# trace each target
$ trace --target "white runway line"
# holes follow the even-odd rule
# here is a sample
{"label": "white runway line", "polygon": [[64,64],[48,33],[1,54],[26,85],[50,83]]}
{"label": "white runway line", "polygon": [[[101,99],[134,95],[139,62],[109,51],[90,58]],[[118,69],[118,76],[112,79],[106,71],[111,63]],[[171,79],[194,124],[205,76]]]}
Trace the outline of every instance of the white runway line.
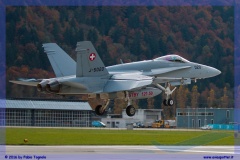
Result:
{"label": "white runway line", "polygon": [[14,146],[8,145],[10,146],[6,146],[6,152],[9,153],[62,153],[79,153],[92,152],[113,153],[117,152],[122,153],[128,153],[134,151],[134,152],[145,153],[149,153],[149,151],[155,152],[157,151],[161,151],[170,153],[170,152],[174,154],[174,152],[193,153],[201,153],[222,154],[240,154],[240,150],[239,147],[229,146]]}
{"label": "white runway line", "polygon": [[206,157],[213,157],[217,156],[224,157],[233,157],[233,159],[240,159],[239,151],[235,153],[236,149],[240,149],[233,146],[131,146],[115,145],[111,146],[107,145],[103,146],[68,146],[15,146],[8,145],[6,148],[6,153],[4,153],[5,156],[16,155],[29,155],[31,156],[38,155],[47,157],[46,160],[67,160],[65,159],[73,160],[77,160],[81,159],[86,160],[114,160],[144,160],[148,159],[155,160],[163,159],[170,160],[174,159],[175,160],[202,160]]}

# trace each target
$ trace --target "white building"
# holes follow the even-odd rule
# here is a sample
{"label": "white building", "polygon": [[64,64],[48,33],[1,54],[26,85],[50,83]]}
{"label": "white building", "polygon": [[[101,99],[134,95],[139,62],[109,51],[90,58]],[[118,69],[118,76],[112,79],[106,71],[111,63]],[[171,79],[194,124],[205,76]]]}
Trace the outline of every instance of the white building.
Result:
{"label": "white building", "polygon": [[126,128],[127,124],[129,124],[139,122],[143,123],[145,127],[151,126],[152,123],[156,120],[162,119],[161,118],[161,113],[162,109],[138,109],[133,117],[130,117],[127,115],[125,110],[122,111],[122,118],[111,118],[111,116],[109,116],[106,118],[102,118],[101,121],[106,124],[106,127],[111,128]]}

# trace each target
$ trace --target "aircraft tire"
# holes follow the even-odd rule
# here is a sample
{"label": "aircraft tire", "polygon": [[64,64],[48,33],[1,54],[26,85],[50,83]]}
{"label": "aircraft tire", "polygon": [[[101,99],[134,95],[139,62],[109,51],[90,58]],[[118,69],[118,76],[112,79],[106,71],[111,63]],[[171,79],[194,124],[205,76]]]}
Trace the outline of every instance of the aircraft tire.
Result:
{"label": "aircraft tire", "polygon": [[174,104],[174,103],[173,99],[169,99],[168,101],[168,105],[171,106],[175,105]]}
{"label": "aircraft tire", "polygon": [[96,114],[100,116],[104,114],[104,110],[103,112],[101,111],[102,105],[98,105],[97,107],[96,105],[95,112]]}
{"label": "aircraft tire", "polygon": [[134,116],[135,114],[135,107],[134,109],[133,105],[129,105],[126,109],[126,114],[130,117]]}
{"label": "aircraft tire", "polygon": [[165,106],[168,106],[167,100],[165,99],[164,98],[163,103]]}

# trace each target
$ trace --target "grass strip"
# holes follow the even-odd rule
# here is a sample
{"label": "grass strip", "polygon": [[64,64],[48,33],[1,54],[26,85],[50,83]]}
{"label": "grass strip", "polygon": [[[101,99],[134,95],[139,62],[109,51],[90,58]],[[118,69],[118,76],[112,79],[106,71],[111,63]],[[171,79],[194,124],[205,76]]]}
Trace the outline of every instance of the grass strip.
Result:
{"label": "grass strip", "polygon": [[[194,131],[172,131],[150,130],[105,130],[83,129],[66,129],[44,128],[6,128],[6,144],[9,145],[234,145],[234,139],[233,132],[225,131],[204,131],[200,132]],[[28,139],[28,142],[24,143],[24,139]]]}

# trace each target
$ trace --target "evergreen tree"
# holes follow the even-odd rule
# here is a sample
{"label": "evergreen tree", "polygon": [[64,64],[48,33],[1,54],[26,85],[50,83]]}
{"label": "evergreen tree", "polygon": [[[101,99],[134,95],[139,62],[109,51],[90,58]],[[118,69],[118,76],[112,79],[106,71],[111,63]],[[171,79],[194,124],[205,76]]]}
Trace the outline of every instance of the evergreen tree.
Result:
{"label": "evergreen tree", "polygon": [[93,43],[93,44],[97,42],[96,41],[98,40],[98,35],[95,29],[90,29],[87,36],[87,39]]}
{"label": "evergreen tree", "polygon": [[70,45],[71,39],[71,32],[69,27],[67,28],[66,29],[64,33],[63,33],[65,41],[66,44]]}
{"label": "evergreen tree", "polygon": [[130,47],[131,53],[136,55],[140,55],[142,52],[141,51],[141,47],[140,43],[141,37],[139,32],[136,32],[134,39]]}
{"label": "evergreen tree", "polygon": [[53,36],[54,36],[56,40],[60,40],[59,34],[62,33],[60,31],[60,27],[58,22],[57,24],[56,20],[53,24],[53,32],[52,30]]}
{"label": "evergreen tree", "polygon": [[147,28],[149,27],[149,21],[147,17],[145,15],[144,20],[144,27]]}
{"label": "evergreen tree", "polygon": [[137,14],[133,14],[129,17],[128,26],[135,29],[139,27],[140,26],[139,23],[139,18]]}
{"label": "evergreen tree", "polygon": [[123,30],[122,32],[121,27],[117,26],[114,28],[112,35],[111,33],[111,37],[113,40],[113,42],[117,43],[119,39],[123,34]]}
{"label": "evergreen tree", "polygon": [[84,41],[85,40],[84,35],[83,29],[79,29],[76,36],[77,41]]}
{"label": "evergreen tree", "polygon": [[16,32],[15,29],[16,31],[15,26],[16,28],[16,22],[12,20],[11,20],[9,24],[6,28],[6,39],[7,43],[12,43],[14,41]]}

